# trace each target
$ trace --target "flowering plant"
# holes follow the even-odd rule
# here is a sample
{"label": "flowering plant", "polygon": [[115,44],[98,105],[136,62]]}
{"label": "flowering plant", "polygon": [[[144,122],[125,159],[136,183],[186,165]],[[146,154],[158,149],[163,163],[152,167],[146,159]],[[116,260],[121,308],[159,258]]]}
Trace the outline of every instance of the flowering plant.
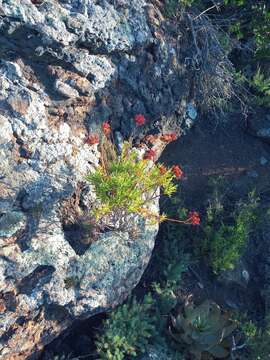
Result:
{"label": "flowering plant", "polygon": [[[97,201],[93,210],[96,218],[98,220],[107,215],[118,213],[125,214],[134,213],[139,214],[145,218],[155,222],[160,222],[167,219],[165,215],[156,214],[147,209],[150,202],[159,197],[160,189],[164,195],[170,196],[176,191],[177,186],[173,180],[180,179],[183,175],[183,171],[178,165],[168,168],[161,164],[155,163],[156,157],[156,151],[151,148],[145,151],[144,155],[140,157],[140,152],[136,149],[132,148],[132,140],[125,141],[122,146],[120,155],[112,139],[110,124],[107,122],[102,123],[102,134],[100,138],[95,134],[90,134],[86,142],[89,145],[99,144],[100,152],[100,164],[94,173],[87,175],[86,179],[95,189]],[[178,220],[178,222],[189,224],[199,224],[199,218],[191,214],[189,218],[184,221]],[[139,114],[133,119],[138,127],[145,123],[145,119],[143,115]],[[176,138],[171,133],[167,139],[162,141],[169,142]]]}

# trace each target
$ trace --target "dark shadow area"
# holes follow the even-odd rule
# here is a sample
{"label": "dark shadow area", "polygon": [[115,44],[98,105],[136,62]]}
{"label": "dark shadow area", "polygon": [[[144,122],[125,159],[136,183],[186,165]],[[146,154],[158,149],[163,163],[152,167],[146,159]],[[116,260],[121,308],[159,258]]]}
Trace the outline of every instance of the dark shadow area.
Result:
{"label": "dark shadow area", "polygon": [[35,287],[39,284],[39,286],[42,286],[51,281],[52,275],[55,271],[55,268],[52,266],[42,265],[38,265],[34,271],[22,279],[21,280],[17,286],[19,293],[24,294],[30,295]]}
{"label": "dark shadow area", "polygon": [[71,327],[66,331],[64,332],[56,339],[50,344],[46,346],[43,352],[39,358],[41,360],[52,360],[54,356],[64,354],[68,355],[72,358],[79,356],[84,356],[84,359],[89,360],[95,359],[96,357],[93,349],[95,348],[95,341],[98,333],[101,327],[102,322],[106,319],[106,315],[104,314],[98,314],[93,316],[89,319],[80,321],[79,320],[75,321]]}
{"label": "dark shadow area", "polygon": [[63,225],[64,236],[76,253],[78,255],[83,255],[91,245],[92,241],[91,240],[91,234],[92,226],[90,225],[88,226],[84,223],[76,222],[78,223]]}

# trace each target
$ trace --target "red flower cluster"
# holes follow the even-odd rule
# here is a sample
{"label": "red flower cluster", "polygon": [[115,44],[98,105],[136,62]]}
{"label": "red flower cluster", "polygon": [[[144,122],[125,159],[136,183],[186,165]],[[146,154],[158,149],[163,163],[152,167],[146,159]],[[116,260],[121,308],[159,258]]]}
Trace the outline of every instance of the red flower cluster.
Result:
{"label": "red flower cluster", "polygon": [[108,122],[104,122],[102,125],[103,133],[107,136],[109,136],[111,132],[111,128],[109,122],[107,121]]}
{"label": "red flower cluster", "polygon": [[136,125],[140,126],[145,124],[145,120],[146,122],[144,115],[140,114],[136,114],[134,118]]}
{"label": "red flower cluster", "polygon": [[156,155],[156,152],[152,149],[148,150],[144,155],[144,159],[153,160],[153,162]]}
{"label": "red flower cluster", "polygon": [[160,137],[161,141],[167,142],[168,143],[172,141],[174,141],[178,138],[177,137],[176,133],[170,133],[172,134],[167,134],[163,135]]}
{"label": "red flower cluster", "polygon": [[91,134],[86,138],[85,143],[90,145],[99,144],[99,136],[96,134]]}
{"label": "red flower cluster", "polygon": [[182,170],[178,165],[174,165],[173,167],[172,165],[172,171],[176,178],[179,179],[182,177],[183,177],[184,174]]}
{"label": "red flower cluster", "polygon": [[188,220],[192,225],[199,225],[200,223],[200,218],[199,213],[195,211],[190,211],[188,217],[189,215]]}

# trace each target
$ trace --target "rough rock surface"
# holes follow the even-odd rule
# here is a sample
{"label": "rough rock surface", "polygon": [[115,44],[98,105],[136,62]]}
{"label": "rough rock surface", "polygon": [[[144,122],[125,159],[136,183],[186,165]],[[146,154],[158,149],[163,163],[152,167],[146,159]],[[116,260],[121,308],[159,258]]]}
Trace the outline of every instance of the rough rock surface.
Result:
{"label": "rough rock surface", "polygon": [[[145,354],[141,357],[138,358],[138,360],[177,360],[173,358],[175,357],[174,356],[164,343],[163,345],[157,344],[155,344],[150,346],[146,354]],[[180,358],[180,353],[179,355],[179,360]]]}
{"label": "rough rock surface", "polygon": [[157,7],[143,0],[58,0],[31,1],[27,0],[0,0],[0,224],[0,359],[23,359],[35,355],[76,319],[82,319],[117,305],[126,297],[138,282],[150,258],[157,230],[156,226],[149,227],[137,219],[133,219],[140,231],[136,239],[132,238],[128,232],[110,232],[102,235],[99,240],[79,253],[68,240],[62,225],[59,209],[63,200],[72,196],[87,172],[92,171],[98,162],[99,157],[96,145],[91,146],[84,141],[88,133],[99,128],[102,121],[109,119],[114,129],[126,136],[132,132],[134,114],[142,113],[146,116],[148,129],[162,126],[166,128],[167,120],[178,118],[182,129],[194,119],[188,119],[186,114],[189,91],[189,71],[184,65],[185,51],[184,44],[180,51],[174,32],[166,23]]}

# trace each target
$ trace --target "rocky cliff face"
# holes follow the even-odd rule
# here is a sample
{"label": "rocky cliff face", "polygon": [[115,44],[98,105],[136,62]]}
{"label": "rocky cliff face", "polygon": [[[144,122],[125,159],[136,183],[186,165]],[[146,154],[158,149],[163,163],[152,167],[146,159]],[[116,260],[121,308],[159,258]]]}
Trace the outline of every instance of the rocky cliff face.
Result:
{"label": "rocky cliff face", "polygon": [[[65,200],[73,197],[88,171],[92,171],[98,163],[99,156],[96,145],[84,143],[88,133],[98,128],[103,121],[109,119],[114,129],[127,136],[132,132],[133,114],[143,113],[148,121],[145,129],[165,127],[169,120],[178,119],[178,125],[183,129],[190,121],[185,117],[190,77],[184,62],[187,45],[177,39],[174,28],[165,22],[157,6],[143,0],[31,0],[0,0],[0,258],[0,359],[24,359],[31,355],[33,359],[42,348],[77,319],[82,319],[115,306],[125,298],[138,282],[150,258],[158,226],[146,226],[141,220],[134,218],[130,219],[140,231],[135,238],[125,231],[109,232],[100,236],[97,242],[78,251],[72,233],[67,234],[60,214]],[[85,207],[93,196],[90,188],[84,187],[79,196],[79,208],[83,202]]]}

